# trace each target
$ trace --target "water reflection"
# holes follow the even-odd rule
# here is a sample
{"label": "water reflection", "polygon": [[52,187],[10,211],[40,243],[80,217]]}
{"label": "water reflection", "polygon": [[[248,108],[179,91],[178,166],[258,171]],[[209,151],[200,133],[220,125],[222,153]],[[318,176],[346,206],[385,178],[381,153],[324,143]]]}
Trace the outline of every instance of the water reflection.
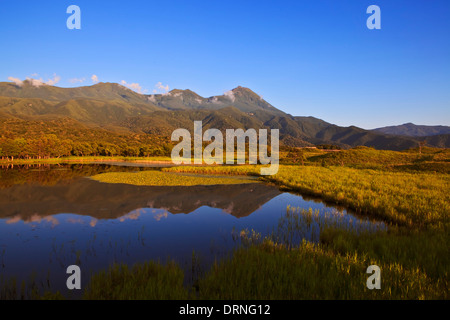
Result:
{"label": "water reflection", "polygon": [[71,182],[61,181],[52,186],[29,184],[16,185],[5,189],[0,189],[0,219],[31,221],[39,216],[44,217],[60,213],[74,213],[100,219],[112,219],[119,218],[138,208],[154,208],[163,209],[174,214],[182,213],[188,214],[203,206],[219,209],[236,217],[245,217],[258,209],[261,205],[280,194],[279,190],[275,187],[257,183],[253,184],[182,187],[155,187],[100,183],[86,178],[74,178]]}
{"label": "water reflection", "polygon": [[40,164],[18,165],[9,164],[0,166],[0,189],[10,188],[15,185],[34,184],[52,186],[60,182],[69,181],[77,177],[84,177],[107,172],[123,172],[149,170],[154,169],[149,167],[118,166],[104,163],[95,165],[89,164]]}
{"label": "water reflection", "polygon": [[[84,176],[112,170],[137,170],[133,168],[98,166],[68,166],[54,170],[50,168],[43,170],[37,175],[27,170],[10,173],[3,172],[1,177],[8,177],[9,187],[0,188],[0,275],[15,276],[20,280],[30,275],[34,270],[41,279],[49,278],[52,287],[65,292],[66,268],[73,263],[79,265],[86,274],[103,269],[116,262],[130,264],[156,259],[172,258],[188,267],[194,250],[206,267],[213,260],[227,255],[236,244],[233,234],[237,230],[256,230],[263,237],[273,232],[278,226],[288,207],[318,210],[322,216],[336,209],[317,200],[307,199],[295,194],[280,192],[277,187],[258,183],[253,184],[183,187],[152,187],[98,183]],[[358,220],[341,209],[341,215]],[[307,229],[302,236],[307,238],[311,232]],[[82,278],[84,286],[90,277],[86,276]],[[310,240],[318,241],[311,236]]]}

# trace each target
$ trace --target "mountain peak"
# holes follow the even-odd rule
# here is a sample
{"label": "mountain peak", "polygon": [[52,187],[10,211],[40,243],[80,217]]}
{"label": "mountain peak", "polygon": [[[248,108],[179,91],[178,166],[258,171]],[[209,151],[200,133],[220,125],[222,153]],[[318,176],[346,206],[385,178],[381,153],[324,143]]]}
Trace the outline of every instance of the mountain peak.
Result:
{"label": "mountain peak", "polygon": [[374,129],[373,131],[380,132],[385,134],[405,136],[414,137],[419,137],[432,136],[437,135],[450,134],[450,127],[446,126],[438,126],[420,125],[416,125],[412,123],[406,123],[401,125],[395,126],[391,126]]}
{"label": "mountain peak", "polygon": [[124,87],[124,86],[117,83],[107,82],[99,82],[91,86],[93,87],[100,88],[117,88]]}
{"label": "mountain peak", "polygon": [[187,90],[179,89],[174,89],[169,92],[169,93],[174,94],[179,93],[183,93]]}
{"label": "mountain peak", "polygon": [[175,97],[179,97],[183,99],[189,99],[202,100],[203,98],[199,95],[193,91],[188,89],[183,90],[181,89],[174,89],[169,92],[169,94],[170,96]]}
{"label": "mountain peak", "polygon": [[233,92],[244,92],[257,94],[250,89],[246,87],[239,86],[231,90]]}
{"label": "mountain peak", "polygon": [[256,93],[252,90],[246,87],[239,86],[237,87],[225,94],[226,95],[230,93],[231,93],[235,96],[246,99],[250,99],[263,100],[262,96]]}
{"label": "mountain peak", "polygon": [[193,94],[198,95],[195,92],[189,89],[174,89],[169,92],[170,93],[172,94],[179,93]]}

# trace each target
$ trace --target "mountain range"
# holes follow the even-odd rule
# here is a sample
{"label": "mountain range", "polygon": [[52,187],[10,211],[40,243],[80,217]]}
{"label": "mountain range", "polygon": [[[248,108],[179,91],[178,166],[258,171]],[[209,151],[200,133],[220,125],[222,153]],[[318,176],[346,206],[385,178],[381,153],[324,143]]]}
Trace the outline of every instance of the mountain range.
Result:
{"label": "mountain range", "polygon": [[450,134],[450,126],[434,126],[416,125],[412,123],[406,123],[406,124],[395,126],[391,126],[380,128],[374,129],[373,131],[382,133],[386,134],[408,136],[413,137],[417,137],[434,136],[439,135]]}
{"label": "mountain range", "polygon": [[205,98],[190,90],[182,90],[176,89],[164,94],[147,95],[138,93],[121,85],[113,83],[99,83],[94,85],[74,88],[64,88],[47,85],[35,86],[32,81],[25,80],[21,85],[7,82],[0,82],[0,120],[15,120],[22,125],[31,122],[49,125],[53,123],[68,122],[75,127],[96,129],[118,134],[156,134],[170,137],[172,131],[178,128],[192,129],[194,121],[203,121],[203,129],[216,128],[222,130],[233,128],[253,129],[279,129],[281,142],[288,146],[304,147],[322,144],[335,145],[346,148],[362,145],[379,149],[400,150],[417,147],[419,142],[425,140],[428,146],[443,147],[450,147],[450,128],[442,126],[433,127],[417,126],[412,124],[368,130],[354,126],[346,127],[338,126],[317,118],[304,116],[293,116],[276,108],[250,89],[242,87],[238,87],[221,95]]}

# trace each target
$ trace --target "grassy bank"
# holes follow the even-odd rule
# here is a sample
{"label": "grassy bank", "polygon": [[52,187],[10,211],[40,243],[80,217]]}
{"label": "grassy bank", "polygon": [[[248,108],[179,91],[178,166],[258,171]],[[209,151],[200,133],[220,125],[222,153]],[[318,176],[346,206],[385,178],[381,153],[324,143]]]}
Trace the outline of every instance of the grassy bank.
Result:
{"label": "grassy bank", "polygon": [[117,172],[105,173],[93,176],[91,178],[97,181],[105,183],[126,184],[145,186],[184,186],[207,185],[234,184],[256,183],[254,180],[233,177],[211,176],[202,176],[167,172],[151,171],[143,171],[141,172]]}
{"label": "grassy bank", "polygon": [[[116,265],[93,276],[89,284],[83,293],[83,299],[108,300],[147,299],[153,300],[164,299],[221,300],[248,299],[280,300],[323,299],[448,299],[448,275],[441,275],[437,278],[430,276],[419,267],[406,267],[399,262],[392,262],[375,259],[368,254],[361,254],[357,252],[338,253],[330,247],[321,244],[317,245],[306,242],[290,249],[275,243],[268,238],[259,243],[237,249],[231,257],[215,264],[200,276],[184,272],[180,266],[172,262],[165,264],[150,262],[129,267],[125,265]],[[366,286],[368,275],[366,271],[369,265],[378,265],[381,270],[381,290],[369,290]],[[64,298],[58,293],[48,293],[40,297],[44,299],[57,299]],[[184,286],[185,279],[195,277],[193,286]]]}
{"label": "grassy bank", "polygon": [[[381,219],[396,224],[414,226],[441,226],[449,223],[450,201],[448,197],[448,190],[450,190],[450,175],[437,173],[424,172],[416,173],[366,169],[360,169],[338,166],[323,167],[319,166],[291,166],[281,165],[278,173],[274,176],[262,177],[263,180],[273,182],[286,189],[300,192],[309,195],[317,196],[326,201],[336,204],[345,206],[359,213]],[[260,170],[255,166],[225,166],[223,167],[186,167],[164,168],[165,172],[185,172],[201,174],[256,175]]]}
{"label": "grassy bank", "polygon": [[[232,258],[214,266],[203,279],[199,281],[199,297],[203,299],[347,299],[426,299],[447,298],[445,283],[431,279],[424,273],[416,269],[407,269],[397,263],[383,263],[355,253],[350,253],[342,255],[324,247],[306,243],[289,251],[268,241],[265,243],[236,251]],[[382,290],[368,290],[365,284],[368,277],[366,270],[369,265],[378,265],[382,271]]]}
{"label": "grassy bank", "polygon": [[96,156],[76,157],[74,156],[72,157],[51,158],[45,159],[13,159],[15,160],[7,159],[0,159],[0,165],[21,165],[44,164],[52,164],[75,163],[102,162],[124,162],[147,163],[172,163],[171,157],[116,157],[100,156]]}
{"label": "grassy bank", "polygon": [[360,169],[341,167],[317,167],[307,166],[305,167],[281,167],[277,175],[265,179],[293,190],[320,197],[324,200],[341,205],[354,210],[358,213],[371,216],[395,224],[413,226],[442,226],[447,223],[450,211],[450,200],[447,195],[450,188],[450,176],[445,174],[424,173],[388,172],[382,170]]}

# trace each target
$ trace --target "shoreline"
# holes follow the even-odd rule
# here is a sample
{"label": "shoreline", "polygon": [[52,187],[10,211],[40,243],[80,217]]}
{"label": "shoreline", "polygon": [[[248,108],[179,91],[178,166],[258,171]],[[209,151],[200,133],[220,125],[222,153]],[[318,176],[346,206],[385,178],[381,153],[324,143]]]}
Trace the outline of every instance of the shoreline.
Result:
{"label": "shoreline", "polygon": [[172,161],[165,157],[161,157],[160,159],[154,158],[144,158],[140,159],[133,157],[128,158],[126,157],[72,157],[62,158],[38,159],[24,159],[4,160],[0,160],[0,166],[7,165],[24,165],[47,164],[53,164],[76,163],[85,163],[108,162],[115,163],[113,162],[134,163],[157,164],[162,164],[173,165]]}
{"label": "shoreline", "polygon": [[168,166],[183,166],[196,167],[209,166],[213,167],[222,165],[215,164],[209,165],[204,163],[200,164],[182,164],[180,165],[173,163],[172,159],[168,157],[150,157],[146,158],[144,157],[140,158],[136,157],[67,157],[65,158],[34,159],[24,159],[4,160],[0,159],[0,166],[29,165],[48,165],[77,163],[84,164],[96,164],[119,163],[155,165]]}

